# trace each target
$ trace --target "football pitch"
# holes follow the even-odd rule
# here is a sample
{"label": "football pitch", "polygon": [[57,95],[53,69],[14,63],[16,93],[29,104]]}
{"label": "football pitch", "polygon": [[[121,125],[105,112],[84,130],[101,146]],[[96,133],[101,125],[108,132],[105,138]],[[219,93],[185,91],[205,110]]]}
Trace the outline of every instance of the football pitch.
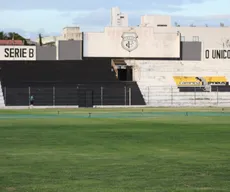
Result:
{"label": "football pitch", "polygon": [[212,108],[137,108],[135,109],[46,109],[0,110],[0,192],[133,192],[194,192],[203,191],[207,192],[230,191],[230,108]]}

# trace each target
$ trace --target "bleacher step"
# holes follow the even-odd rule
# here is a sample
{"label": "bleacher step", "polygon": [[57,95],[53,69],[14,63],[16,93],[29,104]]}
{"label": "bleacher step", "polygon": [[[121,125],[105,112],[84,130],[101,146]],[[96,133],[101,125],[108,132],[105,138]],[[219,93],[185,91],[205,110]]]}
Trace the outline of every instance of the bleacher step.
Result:
{"label": "bleacher step", "polygon": [[147,105],[154,106],[209,106],[214,105],[225,106],[230,105],[230,92],[180,92],[172,76],[197,76],[201,77],[206,76],[226,76],[226,78],[230,80],[230,76],[229,74],[230,68],[228,62],[224,62],[223,65],[217,67],[215,63],[210,62],[208,63],[204,62],[188,61],[146,61],[136,60],[134,66],[135,66],[134,75],[136,81],[139,87]]}

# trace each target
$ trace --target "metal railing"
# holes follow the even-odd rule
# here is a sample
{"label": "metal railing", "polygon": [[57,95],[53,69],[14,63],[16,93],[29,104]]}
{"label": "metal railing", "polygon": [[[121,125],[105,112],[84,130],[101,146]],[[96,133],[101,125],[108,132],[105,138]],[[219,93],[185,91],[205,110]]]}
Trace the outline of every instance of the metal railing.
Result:
{"label": "metal railing", "polygon": [[30,104],[30,96],[34,96],[35,101],[35,105],[48,105],[52,106],[61,105],[86,105],[88,101],[88,105],[95,105],[99,106],[110,105],[124,105],[128,106],[135,105],[162,106],[198,105],[206,105],[211,106],[226,105],[230,105],[230,88],[226,88],[226,90],[222,87],[218,87],[210,92],[206,92],[200,87],[195,88],[191,88],[182,91],[181,93],[177,87],[169,87],[153,86],[141,87],[140,91],[138,87],[120,86],[102,87],[80,87],[76,86],[62,87],[47,87],[23,87],[19,88],[9,87],[3,87],[3,98],[6,105],[17,105],[26,106]]}
{"label": "metal railing", "polygon": [[144,88],[142,88],[142,93],[146,101],[147,105],[152,106],[229,106],[230,104],[230,87],[224,86],[215,86],[210,89],[210,91],[206,91],[204,87],[184,87],[179,89],[178,87],[172,86],[165,86],[161,87],[157,86],[148,86]]}
{"label": "metal railing", "polygon": [[23,106],[30,105],[30,97],[33,96],[35,105],[48,105],[52,106],[59,105],[80,105],[78,104],[84,105],[91,100],[93,105],[132,105],[132,92],[134,95],[136,91],[130,87],[123,86],[115,87],[117,86],[107,87],[81,87],[77,86],[63,87],[55,87],[57,86],[49,87],[34,87],[29,87],[18,88],[10,87],[3,87],[3,98],[6,105],[18,105]]}

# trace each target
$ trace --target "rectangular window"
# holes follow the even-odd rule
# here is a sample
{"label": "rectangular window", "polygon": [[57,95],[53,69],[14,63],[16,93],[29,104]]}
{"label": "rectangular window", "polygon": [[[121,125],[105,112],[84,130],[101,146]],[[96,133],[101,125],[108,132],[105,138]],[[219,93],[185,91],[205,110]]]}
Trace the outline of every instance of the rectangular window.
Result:
{"label": "rectangular window", "polygon": [[198,42],[199,42],[199,36],[193,36],[193,41]]}
{"label": "rectangular window", "polygon": [[185,40],[185,36],[181,36],[181,41],[184,42]]}

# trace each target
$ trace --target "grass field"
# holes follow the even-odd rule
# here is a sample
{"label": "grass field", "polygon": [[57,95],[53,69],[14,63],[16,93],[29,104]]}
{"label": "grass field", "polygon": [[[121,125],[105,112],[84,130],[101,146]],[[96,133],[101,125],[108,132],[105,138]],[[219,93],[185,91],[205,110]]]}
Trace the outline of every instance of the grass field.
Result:
{"label": "grass field", "polygon": [[[0,110],[0,192],[131,192],[190,192],[203,191],[207,192],[230,191],[230,109],[220,109],[216,108],[198,109],[179,109],[160,108],[143,110],[150,115],[145,116],[140,109],[59,109],[5,110]],[[132,117],[127,115],[127,118],[120,118],[113,114],[125,115],[127,114],[136,114]],[[99,118],[88,118],[89,112],[94,116]],[[184,114],[189,111],[188,117]],[[173,115],[173,111],[178,112]]]}

